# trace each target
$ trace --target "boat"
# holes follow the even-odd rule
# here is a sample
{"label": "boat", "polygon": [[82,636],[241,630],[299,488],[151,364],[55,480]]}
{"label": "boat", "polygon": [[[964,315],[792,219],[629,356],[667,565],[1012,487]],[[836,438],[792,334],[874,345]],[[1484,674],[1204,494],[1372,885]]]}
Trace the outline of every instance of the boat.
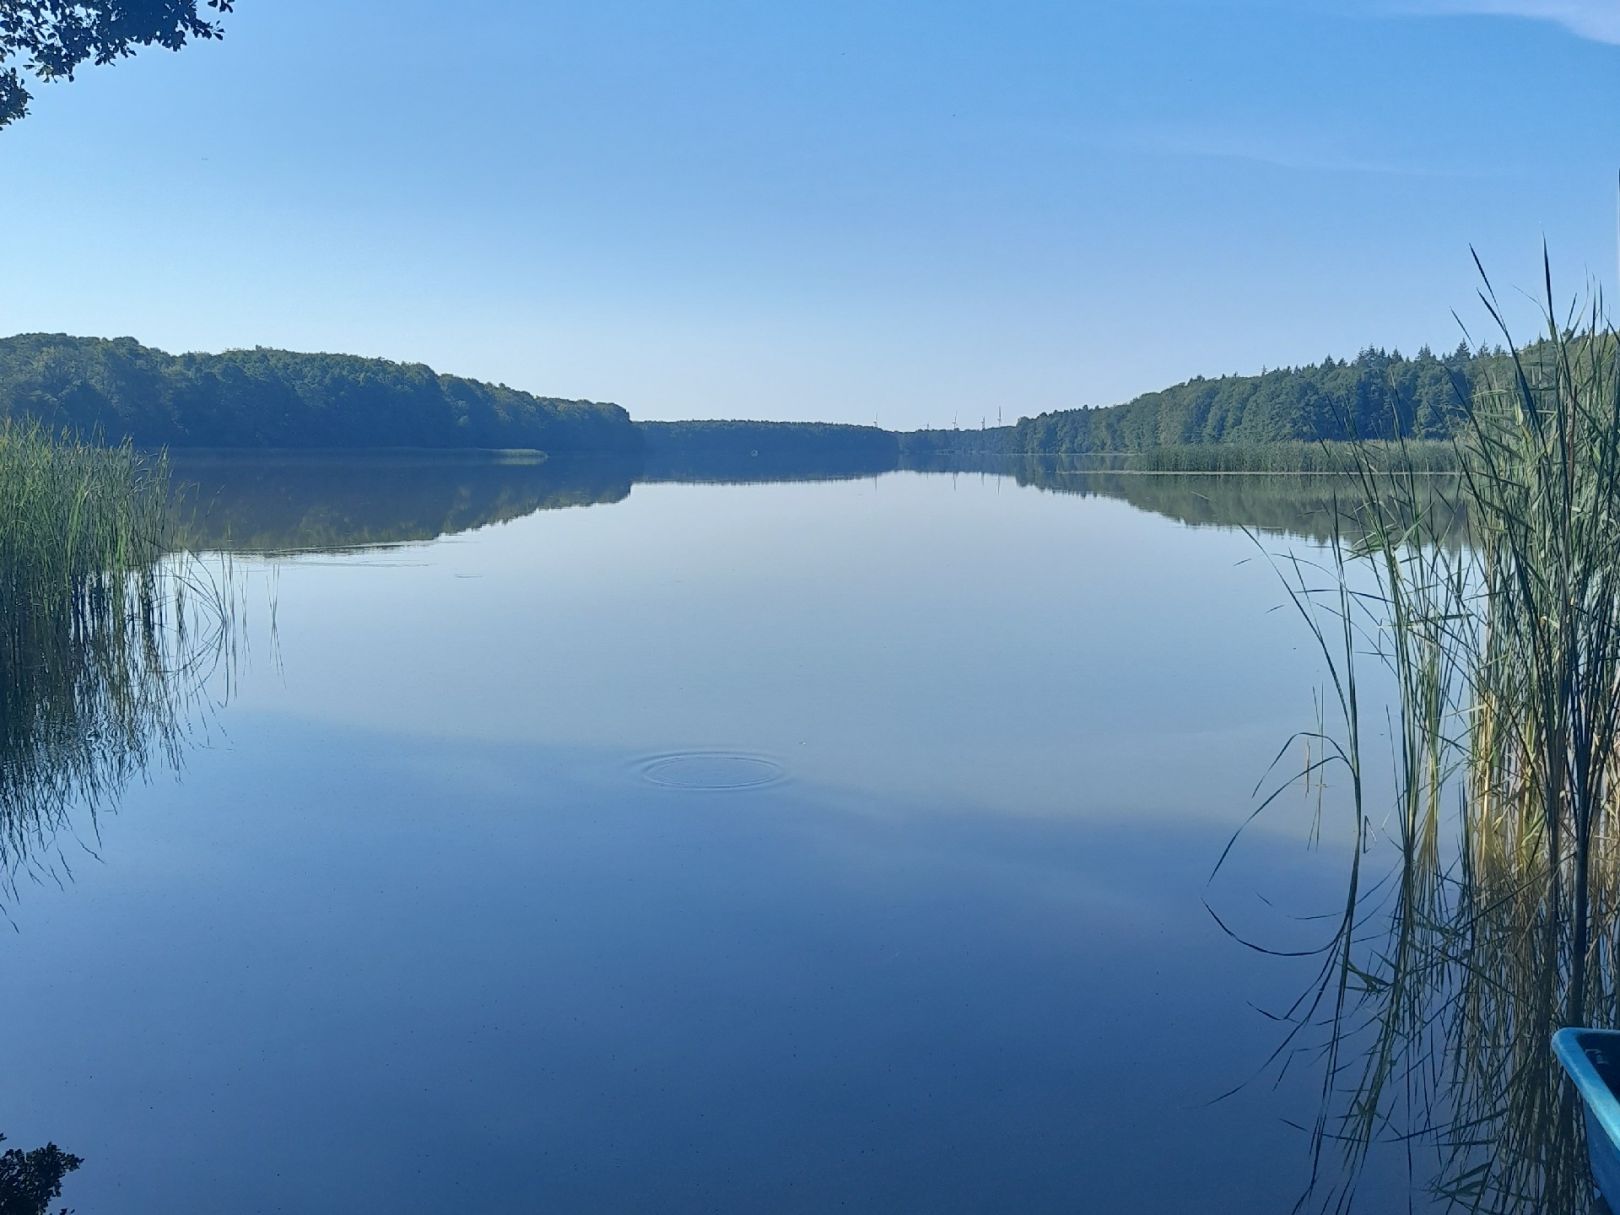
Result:
{"label": "boat", "polygon": [[1620,1209],[1620,1031],[1573,1027],[1559,1030],[1553,1037],[1554,1053],[1572,1081],[1584,1107],[1587,1151],[1593,1181],[1611,1210]]}

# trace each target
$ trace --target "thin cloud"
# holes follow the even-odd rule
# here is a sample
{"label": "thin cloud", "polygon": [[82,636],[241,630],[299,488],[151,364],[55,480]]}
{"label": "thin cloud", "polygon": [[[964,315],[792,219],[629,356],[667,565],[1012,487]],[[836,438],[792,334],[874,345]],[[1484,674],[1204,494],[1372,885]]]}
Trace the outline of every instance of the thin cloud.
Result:
{"label": "thin cloud", "polygon": [[1582,38],[1620,46],[1620,0],[1418,0],[1400,8],[1407,14],[1501,16],[1553,23]]}

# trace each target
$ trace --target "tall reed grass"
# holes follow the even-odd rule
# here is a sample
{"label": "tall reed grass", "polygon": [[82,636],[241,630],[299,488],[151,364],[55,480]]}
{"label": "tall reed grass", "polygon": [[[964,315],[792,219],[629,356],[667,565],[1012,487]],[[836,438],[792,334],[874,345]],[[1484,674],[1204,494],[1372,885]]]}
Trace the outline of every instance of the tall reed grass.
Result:
{"label": "tall reed grass", "polygon": [[1288,441],[1268,443],[1224,443],[1182,444],[1131,453],[1123,457],[1123,468],[1128,471],[1198,473],[1345,474],[1367,468],[1389,473],[1406,472],[1455,473],[1459,469],[1457,446],[1448,440],[1399,441]]}
{"label": "tall reed grass", "polygon": [[1577,1117],[1550,1055],[1549,1036],[1562,1024],[1620,1024],[1620,588],[1620,345],[1599,303],[1555,313],[1550,272],[1545,283],[1546,336],[1527,349],[1515,346],[1487,278],[1480,297],[1513,353],[1504,376],[1459,395],[1454,456],[1459,475],[1438,489],[1412,466],[1391,471],[1387,450],[1357,444],[1336,533],[1317,560],[1293,552],[1278,564],[1330,671],[1323,725],[1305,736],[1310,755],[1301,778],[1316,805],[1342,812],[1350,840],[1347,882],[1306,993],[1283,1016],[1289,1027],[1278,1060],[1308,1053],[1321,1069],[1321,1109],[1311,1129],[1312,1205],[1349,1211],[1369,1157],[1391,1153],[1406,1161],[1414,1182],[1457,1209],[1492,1212],[1584,1212],[1590,1202]]}
{"label": "tall reed grass", "polygon": [[55,438],[35,426],[0,427],[0,893],[14,896],[20,875],[57,874],[69,861],[56,843],[73,807],[88,807],[91,815],[118,789],[156,760],[177,763],[190,705],[231,650],[232,601],[224,574],[169,550],[169,488],[166,462],[125,447],[108,447]]}

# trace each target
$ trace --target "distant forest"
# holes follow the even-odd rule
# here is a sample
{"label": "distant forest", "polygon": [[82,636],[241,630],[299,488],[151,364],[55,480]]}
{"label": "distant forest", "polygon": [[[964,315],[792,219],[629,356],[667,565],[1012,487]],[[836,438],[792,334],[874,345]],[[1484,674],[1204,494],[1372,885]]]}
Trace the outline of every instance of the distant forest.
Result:
{"label": "distant forest", "polygon": [[[1444,440],[1449,438],[1461,403],[1482,381],[1500,380],[1510,367],[1501,351],[1471,352],[1463,345],[1443,357],[1424,347],[1413,357],[1368,348],[1353,360],[1326,359],[1314,365],[1268,370],[1259,375],[1198,378],[1112,406],[1063,410],[1022,418],[1014,425],[969,429],[924,429],[896,435],[901,461],[922,465],[939,458],[1039,455],[1132,456],[1118,467],[1240,470],[1314,467],[1319,460],[1306,446],[1341,440]],[[1432,447],[1421,454],[1428,464],[1441,459]],[[1222,452],[1197,453],[1218,444]],[[1524,353],[1533,362],[1538,347]]]}
{"label": "distant forest", "polygon": [[[540,397],[508,387],[437,373],[427,366],[344,355],[303,354],[265,348],[173,356],[126,338],[111,340],[35,334],[0,339],[0,418],[36,419],[54,430],[174,448],[457,448],[537,450],[552,455],[642,460],[649,479],[721,480],[870,474],[937,459],[1036,454],[1132,457],[1158,452],[1144,468],[1269,467],[1300,445],[1353,438],[1438,440],[1448,438],[1461,395],[1506,369],[1502,352],[1471,353],[1464,345],[1444,357],[1425,348],[1412,357],[1370,348],[1352,360],[1187,381],[1115,406],[1055,411],[992,428],[890,432],[873,426],[745,421],[634,422],[618,405]],[[1235,458],[1238,447],[1255,449],[1251,458]]]}
{"label": "distant forest", "polygon": [[926,429],[898,433],[899,450],[903,460],[926,461],[939,457],[974,457],[1018,453],[1016,426],[999,426],[994,428],[966,429]]}
{"label": "distant forest", "polygon": [[1329,358],[1318,364],[1267,371],[1259,375],[1198,378],[1110,407],[1058,411],[1020,419],[1005,437],[1007,452],[1050,454],[1139,451],[1203,444],[1269,444],[1359,439],[1447,439],[1460,402],[1482,380],[1504,370],[1506,356],[1499,352],[1472,353],[1462,345],[1449,355],[1438,356],[1425,347],[1414,358],[1370,348],[1351,361]]}
{"label": "distant forest", "polygon": [[638,423],[643,442],[644,480],[732,481],[860,476],[895,470],[900,464],[900,435],[871,426],[842,424],[741,421],[679,421]]}
{"label": "distant forest", "polygon": [[617,405],[539,397],[511,388],[438,373],[426,366],[344,355],[296,353],[265,348],[173,356],[127,338],[101,339],[32,334],[0,339],[0,418],[35,418],[48,427],[118,441],[127,438],[141,446],[331,448],[386,447],[528,449],[554,453],[629,454],[640,442],[626,412]]}

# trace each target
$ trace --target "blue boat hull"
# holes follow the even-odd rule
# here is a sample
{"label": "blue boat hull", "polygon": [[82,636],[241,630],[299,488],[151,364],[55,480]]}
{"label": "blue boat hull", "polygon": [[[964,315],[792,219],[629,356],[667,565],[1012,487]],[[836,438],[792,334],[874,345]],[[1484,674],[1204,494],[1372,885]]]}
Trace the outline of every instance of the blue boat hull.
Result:
{"label": "blue boat hull", "polygon": [[1593,1180],[1610,1209],[1620,1208],[1620,1094],[1620,1031],[1582,1028],[1567,1028],[1557,1032],[1553,1039],[1554,1052],[1573,1083],[1584,1107],[1587,1149]]}

